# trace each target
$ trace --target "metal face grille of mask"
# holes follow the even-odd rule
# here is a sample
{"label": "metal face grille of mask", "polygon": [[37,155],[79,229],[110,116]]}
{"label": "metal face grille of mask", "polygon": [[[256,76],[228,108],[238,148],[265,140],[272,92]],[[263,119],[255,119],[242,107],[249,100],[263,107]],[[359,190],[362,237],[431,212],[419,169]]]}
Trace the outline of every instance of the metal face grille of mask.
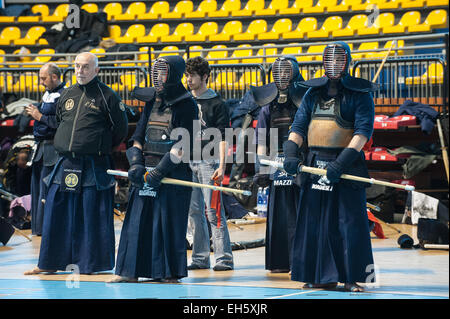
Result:
{"label": "metal face grille of mask", "polygon": [[342,75],[345,70],[347,62],[347,54],[344,48],[337,46],[330,46],[325,49],[323,56],[323,62],[326,76],[331,79],[339,79]]}
{"label": "metal face grille of mask", "polygon": [[165,61],[161,60],[156,60],[152,68],[152,80],[154,88],[158,91],[162,91],[167,80],[169,73],[169,66]]}
{"label": "metal face grille of mask", "polygon": [[272,72],[274,81],[276,85],[279,90],[286,90],[288,87],[292,79],[293,73],[292,65],[288,60],[284,59],[279,59],[274,62],[274,63],[272,67]]}

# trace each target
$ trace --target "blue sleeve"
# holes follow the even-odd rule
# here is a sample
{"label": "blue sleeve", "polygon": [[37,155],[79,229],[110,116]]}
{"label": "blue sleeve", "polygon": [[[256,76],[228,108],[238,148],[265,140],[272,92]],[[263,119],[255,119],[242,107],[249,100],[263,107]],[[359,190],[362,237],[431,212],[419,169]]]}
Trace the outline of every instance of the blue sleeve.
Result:
{"label": "blue sleeve", "polygon": [[57,129],[58,125],[56,117],[56,115],[45,115],[43,114],[40,120],[40,122],[44,123],[47,126],[53,129]]}
{"label": "blue sleeve", "polygon": [[314,103],[314,96],[311,92],[310,88],[305,95],[300,106],[299,107],[296,113],[289,133],[293,132],[299,134],[305,141],[307,138],[308,128],[310,123],[312,110]]}
{"label": "blue sleeve", "polygon": [[[257,124],[255,132],[255,138],[253,141],[254,144],[264,144],[267,146],[269,140],[270,122],[270,112],[269,105],[264,105],[261,109],[258,115],[257,122]],[[259,129],[265,129],[265,144],[264,141],[264,137],[259,135]],[[263,132],[262,130],[261,133]]]}
{"label": "blue sleeve", "polygon": [[151,110],[153,106],[153,102],[148,102],[145,106],[140,118],[136,125],[136,128],[134,133],[127,143],[127,147],[131,147],[132,146],[134,141],[138,142],[143,146],[145,142],[145,133],[148,120]]}
{"label": "blue sleeve", "polygon": [[354,131],[354,135],[364,135],[369,141],[373,133],[373,129],[375,113],[375,109],[373,99],[370,93],[363,93],[357,95],[353,102],[355,103]]}

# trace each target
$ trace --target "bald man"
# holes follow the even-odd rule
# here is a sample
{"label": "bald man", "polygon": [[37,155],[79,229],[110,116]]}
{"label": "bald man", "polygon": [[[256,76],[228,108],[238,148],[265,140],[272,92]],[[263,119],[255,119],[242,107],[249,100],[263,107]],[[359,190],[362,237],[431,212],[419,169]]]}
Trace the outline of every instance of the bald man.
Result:
{"label": "bald man", "polygon": [[98,79],[99,66],[96,56],[91,53],[81,53],[76,57],[74,65],[77,83],[64,90],[56,106],[56,118],[58,125],[54,139],[54,145],[59,157],[54,169],[44,180],[49,188],[47,193],[38,266],[24,274],[31,275],[44,272],[53,273],[59,270],[66,271],[75,271],[81,274],[89,274],[114,269],[115,245],[113,218],[114,188],[115,180],[105,172],[113,167],[111,152],[127,135],[128,123],[124,106],[118,95]]}
{"label": "bald man", "polygon": [[44,200],[47,192],[47,188],[43,180],[52,170],[57,160],[57,154],[53,144],[53,139],[57,128],[56,113],[56,105],[64,88],[65,83],[61,82],[61,72],[57,65],[53,63],[47,63],[42,66],[39,72],[39,79],[40,83],[46,90],[39,105],[30,104],[25,109],[26,113],[34,119],[33,133],[36,143],[36,150],[33,157],[31,187],[31,196],[32,200],[31,211],[31,222],[32,234],[40,236],[42,232],[42,228],[44,209]]}

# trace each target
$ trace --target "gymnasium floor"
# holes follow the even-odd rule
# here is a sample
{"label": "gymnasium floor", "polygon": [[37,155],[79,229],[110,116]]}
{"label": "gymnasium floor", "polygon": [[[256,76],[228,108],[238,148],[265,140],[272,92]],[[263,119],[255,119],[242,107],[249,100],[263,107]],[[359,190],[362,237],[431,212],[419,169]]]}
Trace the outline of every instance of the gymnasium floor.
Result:
{"label": "gymnasium floor", "polygon": [[[148,281],[133,283],[108,284],[104,282],[113,276],[113,271],[94,275],[78,275],[68,272],[51,275],[24,276],[23,272],[31,269],[37,264],[39,251],[40,237],[32,236],[32,243],[16,232],[6,246],[0,246],[0,299],[169,299],[173,300],[190,299],[194,300],[207,299],[359,299],[449,299],[449,266],[448,251],[415,249],[407,250],[400,249],[397,243],[399,232],[385,226],[383,229],[388,239],[378,239],[372,235],[373,253],[378,272],[377,283],[367,286],[365,293],[354,293],[346,292],[340,287],[332,291],[300,289],[302,283],[290,281],[288,274],[272,274],[264,269],[264,247],[233,251],[235,262],[235,270],[225,272],[216,272],[211,269],[190,271],[188,278],[183,278],[179,284],[165,284]],[[263,238],[265,233],[265,223],[241,226],[245,230],[241,230],[229,224],[231,240],[236,242]],[[408,233],[417,242],[414,225],[392,225],[404,233]],[[121,221],[116,218],[116,246],[120,235]],[[24,232],[31,237],[29,230]]]}

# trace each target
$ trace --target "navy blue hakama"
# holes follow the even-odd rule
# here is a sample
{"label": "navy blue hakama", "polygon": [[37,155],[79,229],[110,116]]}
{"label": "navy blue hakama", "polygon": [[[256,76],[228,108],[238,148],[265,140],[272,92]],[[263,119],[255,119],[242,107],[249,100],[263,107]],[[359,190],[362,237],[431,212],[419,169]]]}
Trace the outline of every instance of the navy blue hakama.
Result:
{"label": "navy blue hakama", "polygon": [[[340,182],[332,185],[332,189],[317,176],[309,175],[301,187],[297,225],[293,248],[292,280],[309,283],[320,284],[339,282],[344,283],[367,282],[372,282],[374,267],[370,237],[369,225],[367,217],[365,187],[352,187],[351,182],[340,180]],[[328,162],[334,158],[325,159],[319,157],[314,166],[319,167],[318,162]]]}
{"label": "navy blue hakama", "polygon": [[[127,211],[121,233],[115,271],[116,275],[134,278],[142,277],[155,279],[182,278],[187,276],[187,264],[186,235],[191,191],[189,187],[161,184],[157,191],[157,197],[140,196],[138,187],[131,186]],[[183,180],[189,180],[187,174]]]}
{"label": "navy blue hakama", "polygon": [[81,193],[75,193],[61,192],[59,184],[52,184],[49,189],[44,212],[44,220],[38,268],[49,270],[65,270],[69,264],[77,265],[80,273],[88,273],[112,270],[114,266],[115,242],[113,216],[114,188],[98,191],[95,186],[89,187],[83,187]]}
{"label": "navy blue hakama", "polygon": [[295,184],[288,186],[275,186],[272,181],[270,189],[266,227],[266,235],[265,268],[269,270],[281,269],[285,270],[289,270],[291,265],[292,259],[291,250],[294,237],[297,214],[299,194],[299,187]]}

